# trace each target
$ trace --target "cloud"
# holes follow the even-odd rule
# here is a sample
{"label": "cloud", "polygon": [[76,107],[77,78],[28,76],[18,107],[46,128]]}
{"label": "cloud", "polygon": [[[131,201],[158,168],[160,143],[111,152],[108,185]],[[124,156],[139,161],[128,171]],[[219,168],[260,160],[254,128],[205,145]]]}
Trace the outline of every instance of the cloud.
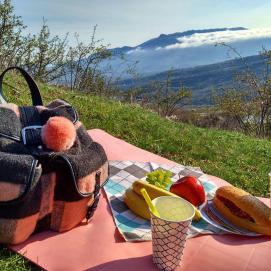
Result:
{"label": "cloud", "polygon": [[135,49],[133,49],[126,52],[126,54],[141,53],[147,51],[143,49],[140,48],[142,47],[138,47]]}
{"label": "cloud", "polygon": [[218,43],[229,43],[247,40],[266,38],[271,38],[271,29],[249,29],[247,30],[242,30],[234,31],[230,30],[214,32],[210,33],[196,33],[192,35],[178,38],[179,42],[165,47],[157,47],[156,50],[167,49],[165,50],[193,47],[197,47],[206,45],[210,45]]}

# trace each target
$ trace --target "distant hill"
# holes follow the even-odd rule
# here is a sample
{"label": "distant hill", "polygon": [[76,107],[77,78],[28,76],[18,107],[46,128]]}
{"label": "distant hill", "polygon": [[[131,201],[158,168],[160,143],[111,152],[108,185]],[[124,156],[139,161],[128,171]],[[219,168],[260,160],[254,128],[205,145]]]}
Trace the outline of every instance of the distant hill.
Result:
{"label": "distant hill", "polygon": [[[222,62],[214,64],[199,66],[193,68],[179,69],[170,71],[171,74],[172,86],[176,90],[181,82],[187,87],[191,89],[193,94],[193,106],[203,106],[212,104],[210,99],[211,93],[214,88],[218,89],[222,88],[231,87],[234,85],[234,76],[239,73],[246,70],[247,66],[259,76],[263,71],[265,66],[265,60],[259,55],[244,57],[243,60],[237,59]],[[152,81],[165,81],[168,75],[168,72],[162,72],[154,75],[142,77],[138,79],[128,79],[120,81],[118,85],[125,91],[127,88],[134,87],[142,87],[145,91],[150,93],[153,91],[151,85]]]}

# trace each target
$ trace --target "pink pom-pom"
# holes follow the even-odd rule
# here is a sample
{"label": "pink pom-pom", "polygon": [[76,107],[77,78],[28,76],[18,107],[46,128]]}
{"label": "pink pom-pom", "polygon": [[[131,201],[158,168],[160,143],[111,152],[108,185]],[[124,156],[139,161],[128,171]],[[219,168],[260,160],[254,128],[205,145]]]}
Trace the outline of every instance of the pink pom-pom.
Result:
{"label": "pink pom-pom", "polygon": [[42,140],[43,142],[46,147],[55,151],[62,151],[70,149],[74,143],[76,136],[76,130],[74,125],[69,119],[60,116],[50,117],[46,124],[42,127],[41,134]]}

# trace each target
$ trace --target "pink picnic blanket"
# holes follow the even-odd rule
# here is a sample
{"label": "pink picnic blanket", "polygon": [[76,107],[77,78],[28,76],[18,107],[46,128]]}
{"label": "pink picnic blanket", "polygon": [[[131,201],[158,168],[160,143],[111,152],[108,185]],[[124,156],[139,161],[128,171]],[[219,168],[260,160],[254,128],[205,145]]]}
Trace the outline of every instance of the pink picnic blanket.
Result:
{"label": "pink picnic blanket", "polygon": [[[143,242],[129,243],[124,241],[115,226],[105,195],[103,193],[97,210],[91,223],[87,225],[83,224],[70,231],[60,234],[52,232],[45,232],[34,235],[26,242],[20,245],[10,247],[15,251],[23,255],[30,260],[45,269],[55,271],[75,271],[79,270],[104,271],[139,271],[145,271],[157,270],[152,261],[152,251],[151,242]],[[270,270],[271,237],[244,237],[232,235],[206,235],[187,240],[182,263],[180,270],[192,271],[195,270],[212,271],[233,270],[251,271]],[[144,150],[138,148],[112,136],[102,130],[97,129],[89,131],[93,139],[103,145],[110,160],[130,160],[146,162],[150,161],[159,163],[174,164],[173,162]],[[216,177],[209,176],[211,180],[219,186],[228,183]],[[268,199],[262,199],[266,204],[270,204]]]}

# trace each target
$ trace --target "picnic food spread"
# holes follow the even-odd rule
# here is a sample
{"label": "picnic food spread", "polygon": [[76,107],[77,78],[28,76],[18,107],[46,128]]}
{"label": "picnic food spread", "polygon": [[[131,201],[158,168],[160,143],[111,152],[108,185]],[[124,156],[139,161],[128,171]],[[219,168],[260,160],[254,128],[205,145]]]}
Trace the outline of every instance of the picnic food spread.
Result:
{"label": "picnic food spread", "polygon": [[[164,187],[161,184],[162,182],[159,183],[159,187],[155,185],[150,184],[146,181],[140,180],[138,180],[133,183],[132,188],[127,189],[123,197],[124,201],[131,211],[145,219],[150,219],[150,215],[147,204],[141,195],[141,189],[143,188],[145,189],[152,200],[158,197],[163,196],[179,196],[166,190],[161,188],[160,187]],[[193,219],[195,221],[199,220],[201,216],[199,211],[195,208],[195,215]]]}
{"label": "picnic food spread", "polygon": [[[206,222],[221,229],[217,224],[212,222],[214,213],[208,212],[208,217],[206,217],[206,212],[208,204],[203,204],[206,200],[204,187],[198,179],[192,176],[184,176],[172,184],[170,177],[170,173],[159,169],[147,174],[146,180],[138,180],[134,181],[130,188],[126,189],[123,199],[131,211],[145,219],[150,219],[150,211],[140,191],[144,188],[152,200],[158,197],[165,196],[171,196],[184,198],[197,207],[200,206],[201,211],[204,211],[203,218]],[[240,227],[230,232],[253,236],[260,234],[271,235],[271,209],[255,197],[242,190],[232,186],[225,186],[217,189],[214,199],[208,202],[213,211],[217,210],[215,221],[229,226],[227,222],[232,223],[232,227]],[[195,207],[195,211],[194,221],[199,221],[201,217],[201,213]],[[210,214],[212,218],[210,222]],[[221,221],[218,219],[220,217]]]}
{"label": "picnic food spread", "polygon": [[217,189],[213,202],[216,209],[228,220],[237,226],[248,230],[267,235],[271,235],[271,209],[255,197],[241,189],[231,186],[223,186]]}

